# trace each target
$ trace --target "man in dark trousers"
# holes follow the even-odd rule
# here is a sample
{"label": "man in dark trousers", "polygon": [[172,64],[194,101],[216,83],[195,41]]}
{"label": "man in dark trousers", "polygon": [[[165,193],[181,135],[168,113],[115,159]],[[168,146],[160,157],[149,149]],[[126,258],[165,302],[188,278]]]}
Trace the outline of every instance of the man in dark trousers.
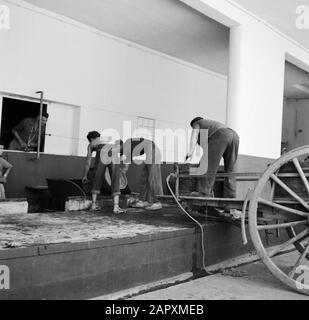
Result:
{"label": "man in dark trousers", "polygon": [[150,211],[156,211],[162,209],[162,205],[157,196],[163,195],[163,189],[161,173],[161,153],[157,145],[152,141],[147,139],[141,138],[133,138],[127,140],[123,145],[123,154],[126,159],[126,163],[132,163],[133,160],[139,157],[144,155],[146,156],[145,161],[141,161],[135,160],[136,163],[143,165],[141,178],[140,181],[140,200],[132,207],[139,208],[143,208]]}
{"label": "man in dark trousers", "polygon": [[[104,156],[108,156],[101,153],[107,152],[114,148],[117,149],[117,145],[106,145],[101,139],[101,135],[97,131],[88,132],[87,138],[89,142],[87,150],[87,158],[85,166],[82,180],[84,184],[89,182],[88,178],[88,174],[91,166],[92,160],[92,156],[93,152],[96,152],[95,169],[95,175],[92,184],[92,188],[91,192],[92,196],[92,203],[91,210],[95,211],[102,209],[97,206],[97,198],[101,191],[102,187],[105,177],[106,170],[108,170],[111,178],[111,190],[114,202],[114,207],[113,212],[116,214],[122,214],[126,211],[119,207],[120,187],[120,160],[116,163],[112,162],[108,164],[103,163],[102,158]],[[109,148],[105,147],[109,146]]]}
{"label": "man in dark trousers", "polygon": [[[193,130],[191,138],[190,149],[186,159],[191,161],[195,149],[198,143],[203,149],[203,156],[201,160],[201,164],[206,161],[208,161],[208,165],[207,176],[198,179],[198,193],[205,197],[213,197],[213,189],[215,182],[216,176],[222,156],[224,159],[224,163],[225,173],[233,173],[238,156],[239,142],[239,137],[236,132],[219,122],[211,120],[208,120],[198,117],[192,120],[191,125]],[[236,178],[232,176],[225,179],[224,186],[224,198],[236,198]],[[201,143],[201,131],[208,130],[208,151],[205,147],[205,143]]]}

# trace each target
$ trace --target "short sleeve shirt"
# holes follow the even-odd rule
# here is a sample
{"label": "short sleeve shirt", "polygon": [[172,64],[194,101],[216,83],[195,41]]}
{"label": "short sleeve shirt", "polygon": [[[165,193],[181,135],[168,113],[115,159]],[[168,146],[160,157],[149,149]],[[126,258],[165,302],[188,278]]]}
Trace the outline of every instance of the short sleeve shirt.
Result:
{"label": "short sleeve shirt", "polygon": [[[12,129],[15,131],[17,131],[21,139],[27,144],[34,143],[38,143],[39,129],[38,123],[36,118],[27,118],[23,120]],[[42,128],[42,137],[44,136],[45,130],[45,125],[43,125]]]}
{"label": "short sleeve shirt", "polygon": [[225,125],[219,122],[213,120],[209,120],[203,119],[197,122],[200,126],[200,129],[203,129],[208,130],[208,138],[212,138],[210,137],[213,136],[214,133],[221,129],[225,129],[229,128]]}
{"label": "short sleeve shirt", "polygon": [[127,140],[124,145],[124,153],[127,157],[127,161],[128,160],[132,161],[133,158],[139,156],[146,155],[146,163],[159,164],[161,160],[161,154],[159,149],[153,141],[143,138],[133,138]]}

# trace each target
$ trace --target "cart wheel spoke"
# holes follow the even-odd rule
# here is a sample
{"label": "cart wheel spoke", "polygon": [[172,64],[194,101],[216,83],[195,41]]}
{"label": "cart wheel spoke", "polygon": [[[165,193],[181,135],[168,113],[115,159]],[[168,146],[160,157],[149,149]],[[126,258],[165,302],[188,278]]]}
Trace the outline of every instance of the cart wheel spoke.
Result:
{"label": "cart wheel spoke", "polygon": [[[309,260],[309,183],[307,179],[309,167],[305,161],[299,160],[308,157],[309,153],[309,145],[288,152],[279,159],[270,164],[257,183],[250,199],[248,218],[249,224],[249,229],[252,241],[257,253],[271,273],[281,281],[292,289],[303,294],[309,295],[309,288],[298,286],[298,282],[294,279],[298,271],[299,266]],[[299,254],[292,266],[285,265],[286,260],[281,258],[276,258],[276,256],[289,253],[295,247]],[[265,241],[265,233],[260,231],[264,231],[267,233],[266,238],[270,235],[277,236],[276,242],[268,243],[272,246],[279,243],[276,247],[267,248]],[[284,229],[286,229],[289,240],[281,236],[284,235],[278,231]],[[262,194],[267,194],[267,197],[263,197]],[[271,232],[273,230],[277,230],[277,232]]]}
{"label": "cart wheel spoke", "polygon": [[303,171],[298,159],[296,158],[293,159],[294,166],[295,164],[296,169],[302,180],[308,193],[309,196],[309,183],[304,173],[304,171]]}
{"label": "cart wheel spoke", "polygon": [[[290,188],[280,179],[275,175],[273,174],[270,176],[272,180],[273,180],[279,185],[287,192],[297,201],[306,209],[309,210],[309,205],[302,199]],[[296,160],[298,161],[297,158]]]}
{"label": "cart wheel spoke", "polygon": [[275,203],[276,202],[269,201],[265,199],[259,198],[258,201],[260,203],[278,210],[284,211],[301,216],[308,218],[309,218],[309,213],[307,212],[302,211],[298,210]]}
{"label": "cart wheel spoke", "polygon": [[297,226],[302,225],[306,225],[308,222],[308,220],[302,220],[304,221],[299,221],[291,222],[287,223],[277,224],[261,225],[256,228],[261,231],[264,230],[270,230],[277,229],[288,228]]}
{"label": "cart wheel spoke", "polygon": [[284,250],[295,243],[295,242],[299,242],[304,240],[309,237],[309,230],[307,229],[306,229],[294,237],[280,245],[274,249],[268,252],[268,257],[271,258],[277,255]]}
{"label": "cart wheel spoke", "polygon": [[[271,188],[270,195],[270,199],[273,200],[274,198],[275,193],[276,185],[272,180],[271,183]],[[278,175],[278,171],[274,172],[274,175],[276,176]]]}
{"label": "cart wheel spoke", "polygon": [[[304,252],[305,248],[303,244],[303,241],[298,241],[294,243],[295,248],[296,246],[297,251],[301,254]],[[288,227],[290,228],[286,228],[287,233],[290,239],[291,238],[292,238],[296,236],[297,234],[294,228],[295,227]],[[309,262],[309,254],[307,254],[306,258]]]}
{"label": "cart wheel spoke", "polygon": [[289,274],[289,277],[293,279],[296,272],[299,266],[301,266],[306,257],[309,252],[309,243],[308,241],[306,248],[303,253],[299,258],[295,265]]}

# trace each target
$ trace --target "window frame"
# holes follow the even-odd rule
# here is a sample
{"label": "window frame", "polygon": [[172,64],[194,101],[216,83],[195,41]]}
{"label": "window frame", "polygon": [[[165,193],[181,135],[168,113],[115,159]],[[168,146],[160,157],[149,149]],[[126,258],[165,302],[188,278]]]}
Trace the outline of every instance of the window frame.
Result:
{"label": "window frame", "polygon": [[[2,129],[2,123],[3,103],[3,98],[12,99],[23,101],[32,103],[36,103],[40,104],[40,100],[39,98],[31,97],[15,94],[4,93],[0,92],[0,133]],[[11,150],[5,149],[4,151],[8,152],[17,153],[37,154],[37,151],[29,151],[29,152],[17,150]],[[46,100],[44,100],[44,105],[46,105],[48,110],[50,106],[50,102]],[[40,152],[40,154],[48,154],[44,151]],[[44,145],[44,149],[45,151],[45,147]]]}

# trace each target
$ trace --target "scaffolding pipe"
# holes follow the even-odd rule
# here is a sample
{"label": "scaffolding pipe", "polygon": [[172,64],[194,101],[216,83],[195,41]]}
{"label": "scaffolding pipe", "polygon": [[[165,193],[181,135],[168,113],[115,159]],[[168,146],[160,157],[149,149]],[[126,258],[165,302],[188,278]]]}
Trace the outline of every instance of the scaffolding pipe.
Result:
{"label": "scaffolding pipe", "polygon": [[37,160],[41,159],[40,158],[41,139],[42,131],[42,122],[43,108],[43,104],[44,92],[42,91],[37,91],[36,94],[40,94],[40,107],[39,124],[38,142],[37,153]]}

